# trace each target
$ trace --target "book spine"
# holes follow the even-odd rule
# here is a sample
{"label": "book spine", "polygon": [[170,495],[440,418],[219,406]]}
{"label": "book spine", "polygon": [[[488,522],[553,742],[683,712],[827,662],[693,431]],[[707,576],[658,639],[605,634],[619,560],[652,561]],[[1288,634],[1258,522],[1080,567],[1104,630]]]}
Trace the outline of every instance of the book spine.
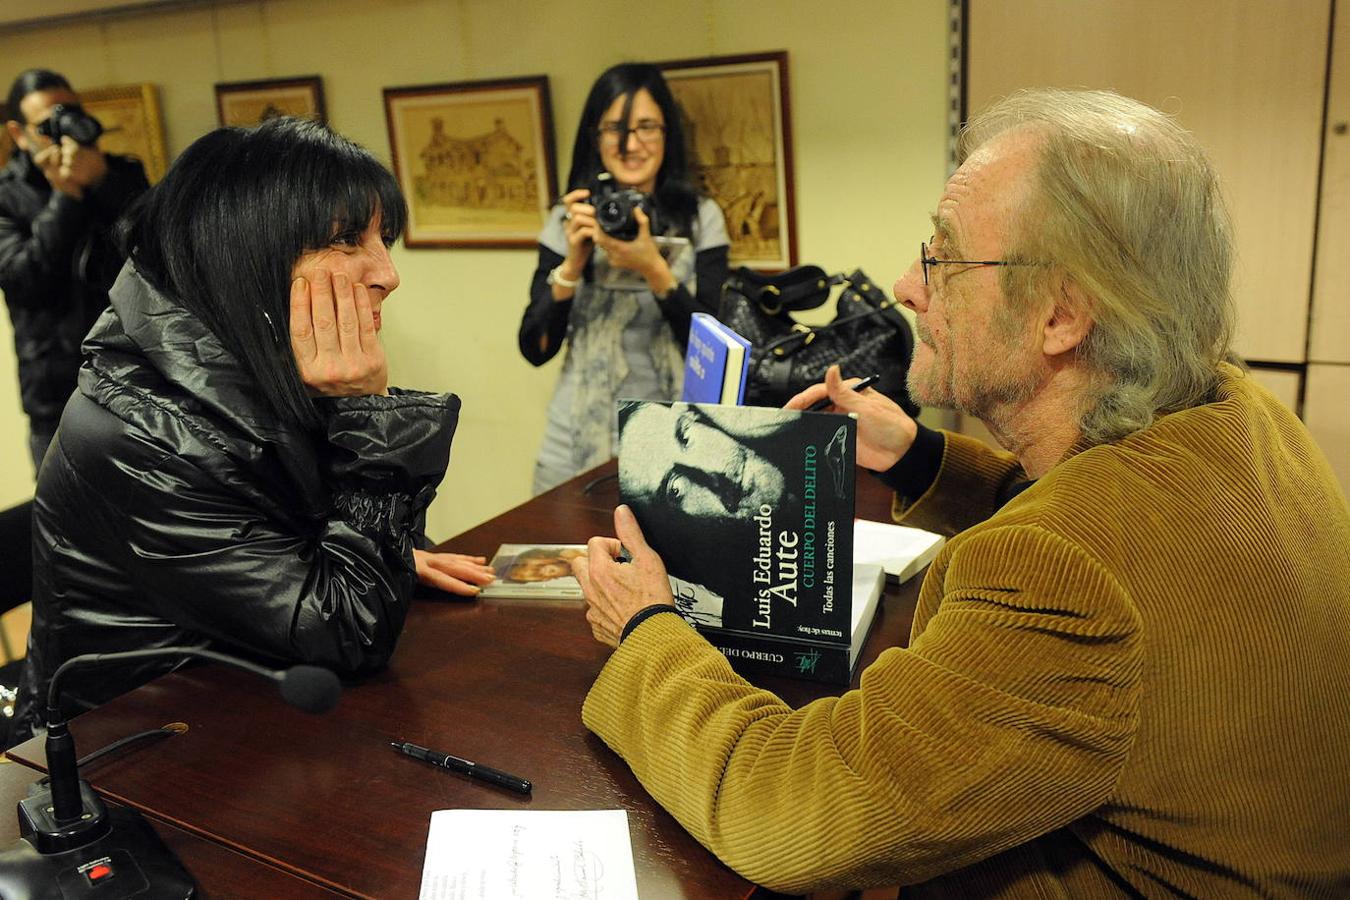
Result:
{"label": "book spine", "polygon": [[744,675],[770,675],[847,686],[851,676],[850,646],[800,641],[710,628],[698,628],[699,632],[725,656],[736,671]]}

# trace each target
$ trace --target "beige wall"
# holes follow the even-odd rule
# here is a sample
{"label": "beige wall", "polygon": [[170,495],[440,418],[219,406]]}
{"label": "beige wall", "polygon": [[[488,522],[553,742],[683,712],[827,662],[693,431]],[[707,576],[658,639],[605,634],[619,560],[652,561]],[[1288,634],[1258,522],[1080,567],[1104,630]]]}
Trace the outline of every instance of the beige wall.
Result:
{"label": "beige wall", "polygon": [[[815,0],[719,0],[634,7],[609,0],[579,0],[564,5],[513,0],[322,0],[259,0],[0,34],[1,81],[39,64],[63,71],[77,88],[151,81],[159,86],[170,156],[215,125],[214,82],[320,73],[331,125],[389,159],[381,92],[382,87],[537,74],[549,75],[561,173],[566,173],[577,118],[591,81],[604,67],[629,59],[669,59],[787,49],[789,56],[800,258],[839,270],[859,266],[886,284],[914,259],[913,245],[927,235],[926,217],[945,177],[944,150],[947,3],[943,0],[850,0],[823,6]],[[445,538],[528,498],[532,466],[559,360],[537,371],[521,359],[514,341],[535,259],[532,251],[405,250],[394,253],[404,281],[386,313],[384,334],[395,384],[460,393],[465,405],[448,475],[431,510],[429,533]],[[33,490],[7,320],[0,336],[0,505],[18,501]]]}

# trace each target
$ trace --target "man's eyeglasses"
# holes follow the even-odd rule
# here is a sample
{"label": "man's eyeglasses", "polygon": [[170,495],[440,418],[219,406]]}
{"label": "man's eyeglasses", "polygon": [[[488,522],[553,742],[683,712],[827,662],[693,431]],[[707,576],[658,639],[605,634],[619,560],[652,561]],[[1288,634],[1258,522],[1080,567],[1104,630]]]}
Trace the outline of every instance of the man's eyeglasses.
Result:
{"label": "man's eyeglasses", "polygon": [[628,134],[634,134],[643,144],[654,145],[663,139],[666,127],[663,123],[647,120],[642,120],[632,127],[628,128],[619,123],[610,123],[602,125],[598,128],[598,138],[603,145],[614,147],[623,144]]}
{"label": "man's eyeglasses", "polygon": [[951,264],[957,264],[973,266],[1017,266],[1034,265],[1038,263],[1001,260],[977,260],[941,259],[931,255],[928,246],[925,242],[921,242],[921,254],[920,258],[924,285],[928,286],[930,282],[929,268],[933,266]]}

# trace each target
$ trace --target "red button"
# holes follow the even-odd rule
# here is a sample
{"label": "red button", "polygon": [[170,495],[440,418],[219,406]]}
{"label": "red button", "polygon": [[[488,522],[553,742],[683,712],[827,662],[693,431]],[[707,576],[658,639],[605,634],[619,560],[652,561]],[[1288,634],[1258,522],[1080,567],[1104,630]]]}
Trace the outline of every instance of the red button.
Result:
{"label": "red button", "polygon": [[91,883],[97,883],[102,880],[112,876],[113,872],[112,868],[105,864],[99,864],[90,869],[86,874],[88,879]]}

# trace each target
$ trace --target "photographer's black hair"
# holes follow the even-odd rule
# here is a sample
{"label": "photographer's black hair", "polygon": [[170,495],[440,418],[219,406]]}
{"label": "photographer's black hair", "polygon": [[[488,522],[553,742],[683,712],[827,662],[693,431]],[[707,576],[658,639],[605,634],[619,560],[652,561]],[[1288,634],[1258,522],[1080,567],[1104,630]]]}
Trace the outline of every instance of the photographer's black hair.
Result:
{"label": "photographer's black hair", "polygon": [[302,254],[363,233],[378,213],[385,245],[390,245],[401,235],[408,211],[394,176],[364,148],[312,121],[278,117],[252,129],[222,128],[204,135],[185,150],[161,181],[130,209],[122,233],[123,250],[148,281],[203,322],[246,368],[282,420],[308,427],[318,426],[318,413],[301,380],[289,341],[289,301],[292,267]]}
{"label": "photographer's black hair", "polygon": [[8,118],[21,124],[27,124],[21,108],[21,101],[30,94],[38,91],[58,89],[74,91],[69,82],[60,74],[44,69],[29,69],[18,75],[12,84],[8,96],[6,109]]}
{"label": "photographer's black hair", "polygon": [[659,69],[649,64],[625,63],[610,68],[600,75],[592,87],[585,103],[576,135],[567,190],[590,187],[598,174],[604,170],[599,150],[598,129],[602,116],[617,97],[625,97],[623,121],[627,122],[634,94],[643,88],[647,89],[661,110],[665,120],[664,158],[656,179],[655,203],[667,219],[675,223],[677,233],[691,235],[693,222],[697,216],[698,194],[689,177],[689,158],[680,110]]}

